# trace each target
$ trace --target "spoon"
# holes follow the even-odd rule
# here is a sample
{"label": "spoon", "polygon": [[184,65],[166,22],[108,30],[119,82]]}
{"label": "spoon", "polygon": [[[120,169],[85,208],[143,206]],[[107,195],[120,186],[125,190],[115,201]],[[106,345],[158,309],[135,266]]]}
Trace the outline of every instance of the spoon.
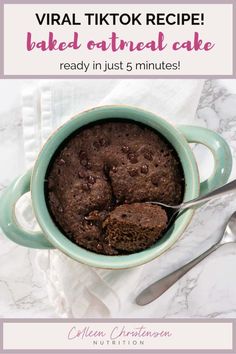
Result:
{"label": "spoon", "polygon": [[182,204],[176,205],[170,205],[158,202],[152,201],[148,201],[145,203],[149,204],[153,204],[161,206],[168,210],[172,212],[171,216],[168,222],[168,226],[170,223],[175,215],[181,211],[185,210],[192,207],[196,206],[205,202],[207,202],[212,199],[217,198],[223,195],[231,192],[236,191],[236,180],[234,180],[202,196],[196,198],[192,200],[185,202],[180,203]]}
{"label": "spoon", "polygon": [[212,246],[202,254],[188,263],[161,279],[155,282],[149,286],[138,295],[136,299],[136,303],[141,306],[147,305],[162,295],[166,291],[178,280],[184,275],[191,269],[205,258],[210,254],[225,244],[230,243],[236,242],[236,212],[234,212],[229,219],[226,225],[222,235],[220,239]]}

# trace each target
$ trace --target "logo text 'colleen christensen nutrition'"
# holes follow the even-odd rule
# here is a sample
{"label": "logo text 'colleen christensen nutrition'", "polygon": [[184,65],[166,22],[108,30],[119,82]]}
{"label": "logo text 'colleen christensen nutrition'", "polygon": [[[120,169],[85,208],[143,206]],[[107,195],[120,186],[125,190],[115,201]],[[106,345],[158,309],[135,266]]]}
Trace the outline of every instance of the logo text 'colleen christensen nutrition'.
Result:
{"label": "logo text 'colleen christensen nutrition'", "polygon": [[90,326],[86,326],[82,327],[74,326],[69,329],[68,334],[68,340],[86,340],[90,339],[93,341],[93,345],[102,345],[100,346],[109,345],[129,345],[144,344],[144,340],[150,338],[148,339],[161,338],[166,337],[167,338],[172,336],[172,332],[163,329],[157,330],[149,329],[143,325],[142,325],[129,329],[124,325],[114,325],[108,329],[104,329],[98,330],[99,329],[94,329]]}

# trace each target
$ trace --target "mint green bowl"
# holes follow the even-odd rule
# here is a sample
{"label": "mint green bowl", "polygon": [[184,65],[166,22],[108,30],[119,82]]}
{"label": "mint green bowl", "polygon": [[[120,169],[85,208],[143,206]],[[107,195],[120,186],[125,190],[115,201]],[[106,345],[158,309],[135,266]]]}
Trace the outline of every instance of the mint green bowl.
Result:
{"label": "mint green bowl", "polygon": [[[117,269],[127,268],[141,265],[157,257],[173,245],[183,233],[191,220],[194,210],[190,209],[181,214],[164,236],[151,247],[143,251],[129,255],[109,256],[97,254],[86,250],[74,244],[57,228],[52,219],[47,208],[44,191],[44,179],[50,161],[56,150],[65,139],[77,129],[89,123],[101,120],[118,118],[127,119],[143,123],[153,128],[164,136],[170,142],[177,152],[183,167],[185,179],[185,188],[184,201],[190,200],[201,194],[206,193],[226,183],[230,174],[232,166],[232,158],[230,150],[226,142],[216,133],[207,129],[193,126],[174,126],[152,113],[134,107],[124,106],[106,106],[96,108],[80,113],[67,122],[52,135],[41,150],[33,169],[13,182],[3,193],[0,200],[0,226],[8,238],[21,245],[33,248],[56,248],[75,260],[95,267]],[[30,232],[24,229],[17,223],[14,212],[15,204],[20,197],[30,189],[34,212],[42,232]],[[209,179],[200,184],[197,164],[189,144],[193,142],[200,143],[209,148],[213,155],[215,164],[213,172]]]}

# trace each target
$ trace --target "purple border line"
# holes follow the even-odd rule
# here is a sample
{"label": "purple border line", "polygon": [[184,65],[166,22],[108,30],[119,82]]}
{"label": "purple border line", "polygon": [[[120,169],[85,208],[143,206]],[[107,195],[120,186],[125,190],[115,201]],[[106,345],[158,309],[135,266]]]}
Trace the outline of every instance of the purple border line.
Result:
{"label": "purple border line", "polygon": [[113,0],[115,1],[107,0],[87,0],[89,1],[81,0],[69,0],[68,2],[64,0],[22,0],[19,2],[16,0],[0,0],[4,3],[9,4],[45,4],[43,3],[52,4],[112,4],[139,4],[137,3],[144,4],[198,4],[233,4],[233,0],[178,0],[148,0],[148,1],[144,3],[143,0]]}
{"label": "purple border line", "polygon": [[51,323],[83,323],[118,323],[122,322],[129,323],[143,323],[141,322],[150,323],[236,323],[236,318],[231,319],[227,318],[216,318],[218,319],[210,318],[152,318],[143,318],[0,318],[0,326],[3,322],[8,323],[42,323],[46,322]]}
{"label": "purple border line", "polygon": [[0,78],[3,77],[4,73],[4,6],[1,0],[0,1],[0,20],[1,28],[0,26],[1,31],[0,36]]}
{"label": "purple border line", "polygon": [[224,354],[235,353],[236,345],[236,334],[235,327],[236,319],[189,319],[148,319],[144,318],[140,319],[131,319],[133,318],[126,319],[122,319],[116,318],[118,319],[0,319],[0,323],[1,331],[0,335],[2,339],[3,333],[3,323],[45,323],[43,322],[52,323],[114,323],[120,322],[129,323],[140,323],[144,322],[149,323],[228,323],[232,324],[232,349],[228,350],[199,350],[165,349],[129,349],[90,349],[86,350],[82,349],[74,349],[60,350],[56,349],[50,350],[23,350],[25,349],[17,350],[3,350],[3,340],[0,349],[0,354],[68,354],[72,353],[85,354],[103,353],[101,352],[116,354],[125,353],[135,353],[142,354],[140,353],[161,354],[182,354]]}
{"label": "purple border line", "polygon": [[233,76],[236,77],[236,62],[235,64],[236,58],[236,5],[234,1],[235,0],[233,0],[232,4],[233,8],[232,13],[232,27],[233,25],[232,32],[232,58],[233,72]]}
{"label": "purple border line", "polygon": [[236,74],[228,75],[177,75],[173,77],[174,76],[168,75],[132,75],[97,75],[99,76],[93,75],[87,75],[89,76],[83,75],[40,75],[1,75],[0,73],[0,79],[62,79],[60,80],[67,79],[99,79],[128,79],[126,80],[133,79],[188,79],[236,79]]}
{"label": "purple border line", "polygon": [[234,319],[232,322],[232,327],[233,325],[232,330],[233,333],[232,334],[232,347],[234,352],[236,352],[236,324],[235,326],[236,321]]}
{"label": "purple border line", "polygon": [[5,321],[1,320],[0,323],[0,353],[3,352],[3,322]]}
{"label": "purple border line", "polygon": [[194,79],[231,79],[236,78],[236,64],[234,60],[236,57],[236,46],[235,42],[236,34],[236,6],[234,0],[179,0],[148,0],[145,4],[203,4],[207,5],[208,4],[212,5],[217,4],[231,4],[233,8],[232,13],[233,27],[232,32],[232,74],[228,75],[174,75],[176,76],[168,75],[96,75],[25,75],[4,75],[4,4],[81,4],[139,4],[137,3],[144,4],[143,0],[113,0],[115,1],[107,0],[70,0],[67,2],[64,0],[21,0],[19,3],[18,0],[0,0],[0,29],[2,30],[0,36],[0,79],[73,79]]}

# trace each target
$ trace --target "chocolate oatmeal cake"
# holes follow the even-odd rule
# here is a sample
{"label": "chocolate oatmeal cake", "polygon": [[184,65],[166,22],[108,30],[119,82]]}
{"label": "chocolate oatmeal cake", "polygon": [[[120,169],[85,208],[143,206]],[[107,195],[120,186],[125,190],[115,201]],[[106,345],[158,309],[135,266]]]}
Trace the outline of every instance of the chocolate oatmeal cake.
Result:
{"label": "chocolate oatmeal cake", "polygon": [[117,207],[112,211],[109,214],[103,224],[105,233],[109,244],[116,249],[131,252],[139,251],[151,246],[162,233],[167,226],[168,219],[165,210],[156,205],[140,203],[134,203],[130,204],[124,204]]}
{"label": "chocolate oatmeal cake", "polygon": [[68,138],[65,142],[57,151],[47,172],[45,193],[51,215],[57,225],[67,237],[80,246],[95,252],[110,255],[130,253],[142,250],[152,245],[163,233],[167,226],[168,220],[165,210],[158,205],[145,204],[146,201],[158,201],[169,204],[178,204],[183,200],[184,182],[182,167],[178,157],[172,146],[165,139],[150,128],[133,122],[115,120],[87,126]]}

